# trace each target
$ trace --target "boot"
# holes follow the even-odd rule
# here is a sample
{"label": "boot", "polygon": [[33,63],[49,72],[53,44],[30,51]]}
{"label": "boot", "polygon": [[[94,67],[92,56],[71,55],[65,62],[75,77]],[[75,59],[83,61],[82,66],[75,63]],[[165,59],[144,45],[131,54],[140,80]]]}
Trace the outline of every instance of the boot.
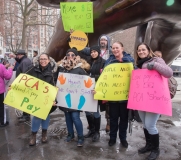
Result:
{"label": "boot", "polygon": [[151,151],[152,147],[150,136],[150,135],[147,130],[147,129],[144,128],[144,131],[146,143],[145,147],[140,148],[138,151],[139,154],[143,154],[147,152]]}
{"label": "boot", "polygon": [[150,154],[147,158],[147,160],[156,160],[160,153],[159,146],[159,134],[154,134],[156,135],[150,135],[150,137],[152,145],[153,146]]}
{"label": "boot", "polygon": [[36,145],[36,136],[37,132],[32,132],[29,144],[29,146],[33,146]]}
{"label": "boot", "polygon": [[82,147],[84,142],[84,136],[78,136],[77,147]]}
{"label": "boot", "polygon": [[95,132],[94,121],[94,117],[91,115],[87,115],[89,116],[86,116],[89,126],[89,130],[87,134],[83,136],[85,137],[83,138],[87,138],[92,137]]}
{"label": "boot", "polygon": [[107,123],[106,127],[105,131],[106,129],[106,132],[109,132],[110,130],[110,119],[107,119]]}
{"label": "boot", "polygon": [[42,129],[42,140],[41,138],[42,143],[46,143],[47,141],[47,130],[46,129]]}
{"label": "boot", "polygon": [[92,138],[93,143],[94,142],[97,142],[100,138],[100,132],[99,134],[101,120],[101,116],[98,118],[94,118],[95,132]]}

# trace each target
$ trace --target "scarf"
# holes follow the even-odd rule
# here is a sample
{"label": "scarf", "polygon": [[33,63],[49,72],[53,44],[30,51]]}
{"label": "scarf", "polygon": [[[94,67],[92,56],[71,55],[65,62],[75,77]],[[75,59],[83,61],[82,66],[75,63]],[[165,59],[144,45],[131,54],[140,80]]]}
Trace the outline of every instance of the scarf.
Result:
{"label": "scarf", "polygon": [[142,68],[143,63],[151,59],[153,57],[145,57],[147,58],[143,58],[137,61],[137,66],[138,68]]}
{"label": "scarf", "polygon": [[68,70],[70,70],[74,68],[74,67],[78,65],[79,62],[80,64],[80,58],[78,55],[76,58],[69,60],[68,60],[66,56],[65,56],[62,62],[62,66]]}

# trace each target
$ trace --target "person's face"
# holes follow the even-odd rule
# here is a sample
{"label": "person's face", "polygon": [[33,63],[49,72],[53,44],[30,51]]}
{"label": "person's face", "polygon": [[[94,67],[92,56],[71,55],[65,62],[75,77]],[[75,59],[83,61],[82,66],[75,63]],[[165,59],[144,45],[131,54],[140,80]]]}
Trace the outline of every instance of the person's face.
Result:
{"label": "person's face", "polygon": [[93,58],[97,58],[98,56],[98,52],[94,50],[92,50],[91,53],[91,57]]}
{"label": "person's face", "polygon": [[107,48],[107,45],[108,43],[106,39],[102,38],[101,40],[100,38],[100,44],[101,48]]}
{"label": "person's face", "polygon": [[20,59],[25,55],[17,54],[16,58],[17,57],[19,59]]}
{"label": "person's face", "polygon": [[37,53],[33,52],[33,57],[36,57],[37,55]]}
{"label": "person's face", "polygon": [[112,52],[115,56],[116,57],[120,57],[121,56],[123,52],[123,48],[120,44],[116,43],[115,42],[112,46]]}
{"label": "person's face", "polygon": [[48,56],[44,54],[40,56],[39,59],[40,64],[42,67],[46,67],[50,61],[48,57],[46,57]]}
{"label": "person's face", "polygon": [[70,60],[74,59],[75,58],[75,54],[72,52],[68,52],[66,55],[67,59]]}
{"label": "person's face", "polygon": [[144,44],[140,45],[138,48],[137,53],[140,59],[141,58],[142,59],[148,57],[149,53],[149,51]]}

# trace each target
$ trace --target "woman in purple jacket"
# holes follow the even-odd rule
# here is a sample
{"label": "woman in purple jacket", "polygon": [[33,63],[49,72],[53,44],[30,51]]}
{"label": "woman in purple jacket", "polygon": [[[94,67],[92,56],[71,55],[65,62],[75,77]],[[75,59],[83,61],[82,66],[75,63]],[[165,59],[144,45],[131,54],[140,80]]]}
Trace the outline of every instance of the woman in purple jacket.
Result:
{"label": "woman in purple jacket", "polygon": [[[156,129],[156,124],[158,119],[160,116],[160,114],[152,113],[151,112],[139,111],[139,115],[143,123],[143,127],[146,141],[146,143],[145,147],[139,149],[138,152],[139,154],[143,154],[147,152],[151,151],[151,152],[147,159],[150,160],[154,160],[158,157],[160,152],[159,147],[159,135],[157,127]],[[167,78],[169,78],[173,75],[173,71],[172,70],[165,62],[162,58],[156,56],[152,51],[148,45],[144,43],[142,43],[138,45],[136,53],[136,64],[138,68],[143,69],[156,70],[158,73]]]}
{"label": "woman in purple jacket", "polygon": [[7,80],[11,79],[13,72],[13,68],[15,67],[11,66],[10,65],[9,69],[6,69],[4,65],[2,64],[0,64],[0,127],[4,127],[8,125],[9,123],[10,122],[6,122],[4,119],[4,102],[3,104],[4,99],[5,85],[4,79],[5,80]]}

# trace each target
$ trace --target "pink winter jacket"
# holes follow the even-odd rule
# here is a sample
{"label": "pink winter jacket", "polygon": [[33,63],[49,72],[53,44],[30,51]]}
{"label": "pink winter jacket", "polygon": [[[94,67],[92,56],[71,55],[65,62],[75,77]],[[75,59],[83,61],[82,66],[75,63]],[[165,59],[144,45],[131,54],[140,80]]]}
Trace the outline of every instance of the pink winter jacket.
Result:
{"label": "pink winter jacket", "polygon": [[143,69],[147,69],[147,65],[148,63],[153,64],[154,64],[153,66],[153,70],[155,70],[159,73],[166,78],[170,78],[173,74],[173,70],[168,66],[162,58],[156,57],[154,57],[149,60],[143,63],[142,68]]}
{"label": "pink winter jacket", "polygon": [[5,84],[4,79],[8,80],[11,79],[13,73],[12,69],[9,69],[7,70],[4,65],[0,64],[0,94],[1,94],[5,92]]}

